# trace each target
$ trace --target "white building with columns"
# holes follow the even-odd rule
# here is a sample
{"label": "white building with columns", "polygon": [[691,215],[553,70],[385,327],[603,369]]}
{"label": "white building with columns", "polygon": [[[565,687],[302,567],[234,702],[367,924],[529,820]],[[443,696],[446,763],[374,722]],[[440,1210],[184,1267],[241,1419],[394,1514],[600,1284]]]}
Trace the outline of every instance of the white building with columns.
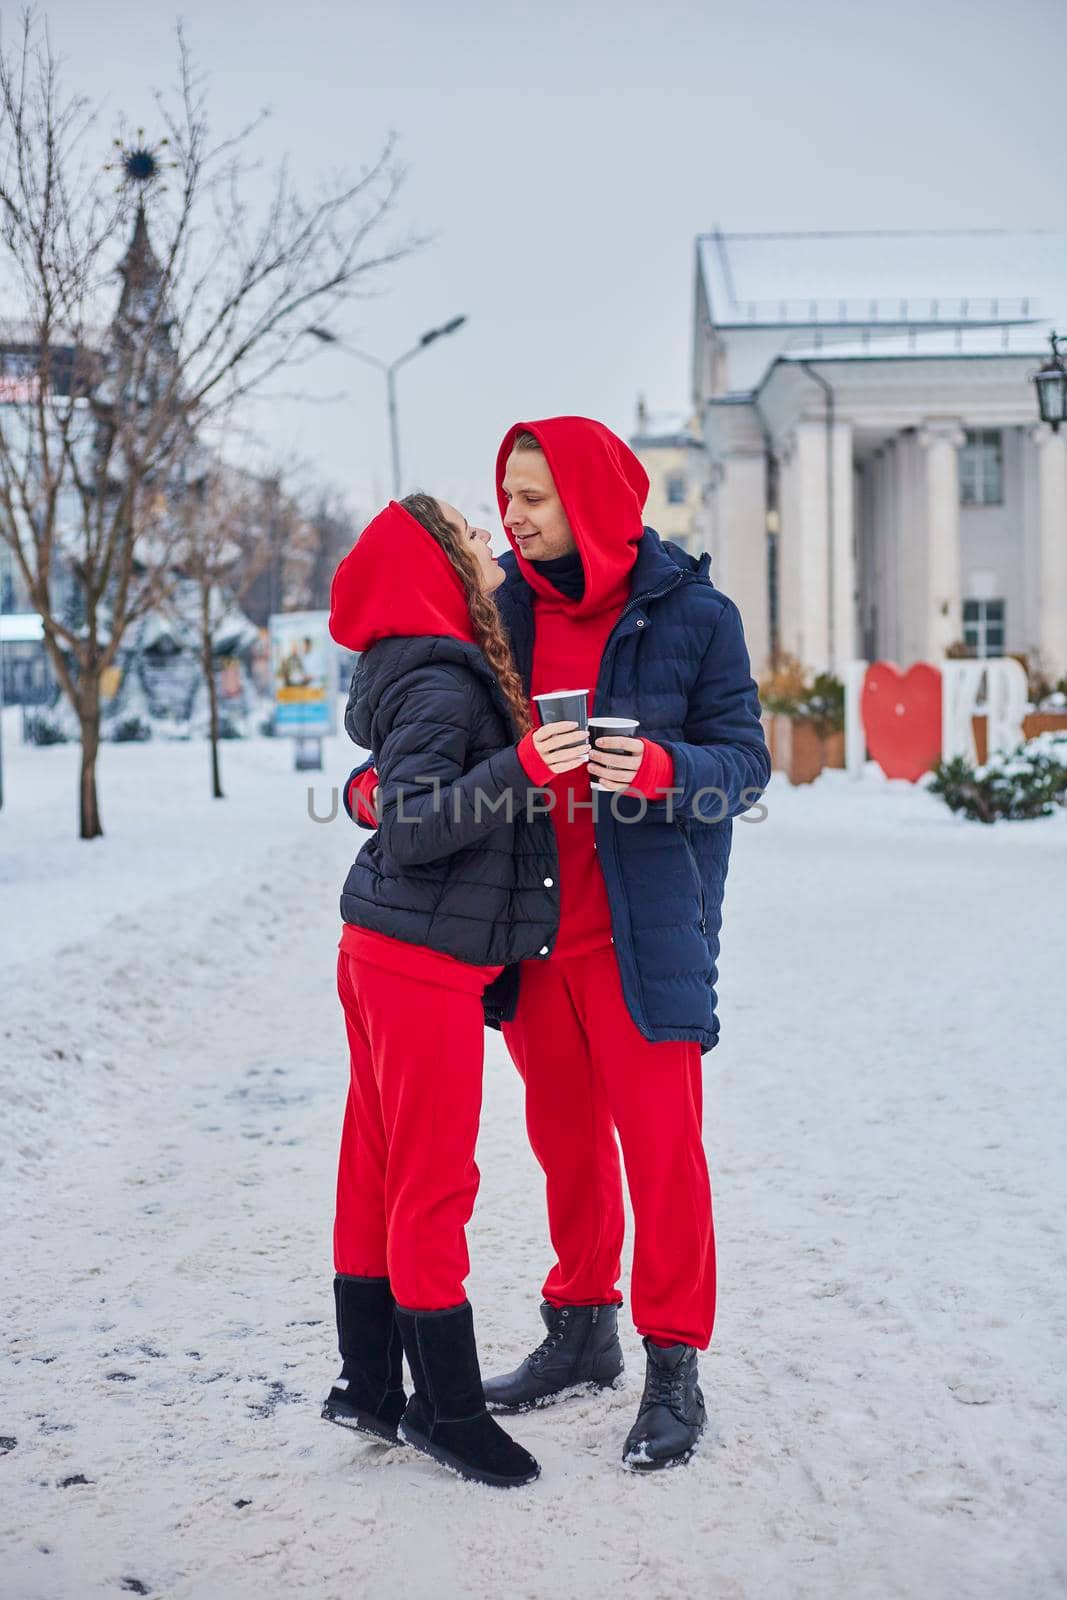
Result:
{"label": "white building with columns", "polygon": [[740,605],[756,675],[784,650],[813,670],[837,670],[851,658],[940,661],[950,645],[967,644],[980,656],[1025,652],[1054,680],[1067,672],[1067,434],[1039,425],[1032,375],[1047,353],[1047,334],[1055,321],[1067,333],[1067,235],[1047,233],[716,234],[698,239],[693,357],[693,399],[707,451],[702,536],[713,557],[712,577]]}

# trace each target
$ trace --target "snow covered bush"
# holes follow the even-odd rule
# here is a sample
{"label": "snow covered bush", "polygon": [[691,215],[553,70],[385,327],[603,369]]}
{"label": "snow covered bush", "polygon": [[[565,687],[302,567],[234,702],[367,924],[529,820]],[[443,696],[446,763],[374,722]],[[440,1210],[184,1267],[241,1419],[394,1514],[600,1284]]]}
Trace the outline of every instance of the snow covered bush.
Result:
{"label": "snow covered bush", "polygon": [[148,742],[152,737],[152,728],[148,720],[135,713],[117,719],[109,730],[108,736],[112,742]]}
{"label": "snow covered bush", "polygon": [[991,823],[999,819],[1020,820],[1050,815],[1057,804],[1067,804],[1067,734],[1045,732],[1008,754],[995,755],[976,769],[961,757],[936,766],[928,791],[943,798],[952,811],[963,813],[968,819]]}
{"label": "snow covered bush", "polygon": [[810,689],[798,704],[793,714],[797,718],[810,720],[818,737],[824,739],[844,728],[844,683],[831,673],[823,672],[815,676]]}
{"label": "snow covered bush", "polygon": [[42,708],[26,714],[23,723],[23,737],[25,742],[33,745],[44,746],[66,743],[70,741],[70,735],[62,720],[54,711]]}

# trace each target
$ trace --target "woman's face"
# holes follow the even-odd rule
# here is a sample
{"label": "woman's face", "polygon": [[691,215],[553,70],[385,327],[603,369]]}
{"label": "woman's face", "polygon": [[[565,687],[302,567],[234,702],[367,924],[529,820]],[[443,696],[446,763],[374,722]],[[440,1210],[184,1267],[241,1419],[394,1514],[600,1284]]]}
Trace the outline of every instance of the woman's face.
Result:
{"label": "woman's face", "polygon": [[447,503],[438,501],[440,508],[446,518],[469,547],[477,563],[482,591],[487,594],[494,592],[505,580],[506,574],[490,551],[491,535],[486,529],[471,526],[461,512]]}

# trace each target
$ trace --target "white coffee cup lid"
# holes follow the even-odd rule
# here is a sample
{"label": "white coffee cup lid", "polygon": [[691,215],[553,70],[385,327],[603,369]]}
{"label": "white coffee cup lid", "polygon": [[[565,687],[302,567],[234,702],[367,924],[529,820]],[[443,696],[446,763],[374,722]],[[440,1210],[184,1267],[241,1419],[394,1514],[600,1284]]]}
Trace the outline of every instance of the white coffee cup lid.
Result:
{"label": "white coffee cup lid", "polygon": [[588,694],[588,689],[566,689],[542,693],[531,697],[536,701],[543,699],[548,699]]}
{"label": "white coffee cup lid", "polygon": [[639,719],[627,717],[599,716],[595,714],[589,718],[590,723],[600,726],[630,726],[639,724]]}

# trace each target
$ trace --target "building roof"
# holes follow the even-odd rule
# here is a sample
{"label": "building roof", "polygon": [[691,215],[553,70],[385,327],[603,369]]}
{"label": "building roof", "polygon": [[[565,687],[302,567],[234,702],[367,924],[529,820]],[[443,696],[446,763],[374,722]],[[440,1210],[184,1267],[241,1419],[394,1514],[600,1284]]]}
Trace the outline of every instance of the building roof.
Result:
{"label": "building roof", "polygon": [[891,332],[864,332],[859,339],[821,342],[807,333],[784,342],[776,359],[786,361],[847,361],[947,357],[1028,357],[1040,361],[1049,351],[1039,325],[1029,324],[1022,327],[1008,326],[993,328],[947,330],[918,328]]}
{"label": "building roof", "polygon": [[692,413],[677,411],[649,412],[642,399],[638,406],[634,432],[629,437],[630,446],[636,450],[660,448],[703,448],[703,441],[695,429]]}
{"label": "building roof", "polygon": [[796,233],[712,233],[698,238],[698,263],[713,323],[720,328],[846,326],[867,327],[986,328],[1028,323],[1030,347],[1041,344],[1033,329],[1054,319],[1067,322],[1067,233],[1046,231],[972,230],[968,231],[887,231]]}

